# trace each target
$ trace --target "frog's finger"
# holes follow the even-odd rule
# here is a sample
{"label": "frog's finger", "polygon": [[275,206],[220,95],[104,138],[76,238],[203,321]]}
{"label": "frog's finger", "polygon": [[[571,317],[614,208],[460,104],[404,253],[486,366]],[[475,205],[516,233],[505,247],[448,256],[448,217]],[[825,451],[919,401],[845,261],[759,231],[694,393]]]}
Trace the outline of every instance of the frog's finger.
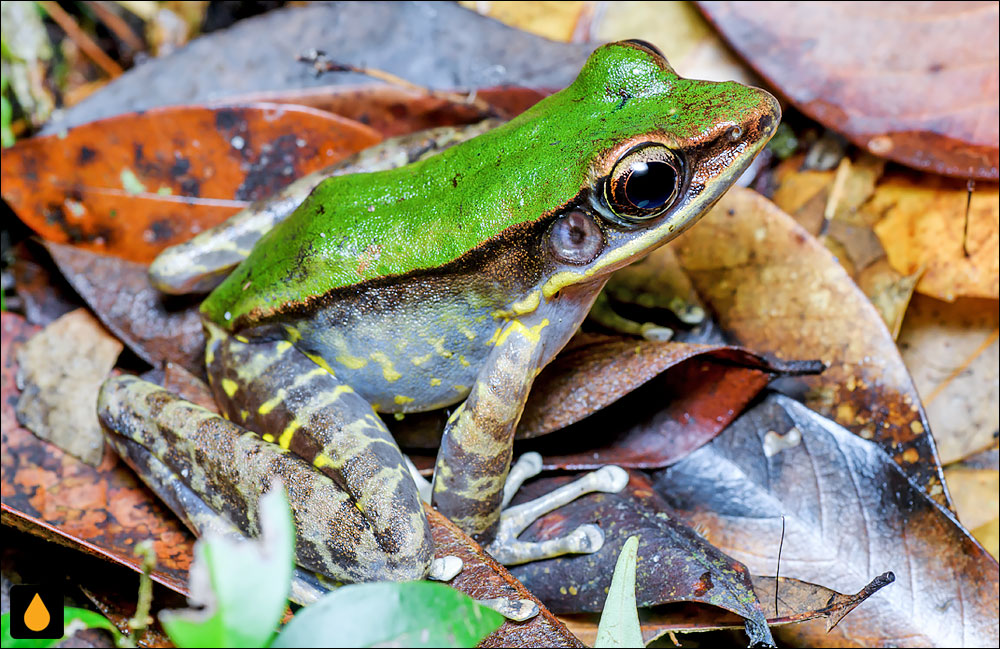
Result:
{"label": "frog's finger", "polygon": [[[109,440],[128,461],[141,456],[145,452],[167,467],[169,476],[180,476],[212,510],[224,514],[247,537],[259,534],[258,499],[276,477],[287,486],[297,531],[296,558],[299,565],[345,582],[418,579],[424,576],[430,563],[432,550],[429,538],[420,533],[388,539],[376,532],[370,516],[361,510],[356,499],[301,459],[205,409],[185,401],[155,385],[128,375],[106,380],[99,395],[98,415]],[[137,471],[152,463],[136,462]]]}
{"label": "frog's finger", "polygon": [[431,537],[420,499],[398,446],[383,422],[368,403],[348,385],[339,380],[318,356],[315,361],[286,341],[245,342],[213,325],[207,325],[208,339],[206,358],[209,378],[217,402],[230,419],[252,431],[258,431],[264,440],[291,451],[327,475],[350,495],[372,531],[390,554],[396,557],[408,556],[423,563],[430,560]]}

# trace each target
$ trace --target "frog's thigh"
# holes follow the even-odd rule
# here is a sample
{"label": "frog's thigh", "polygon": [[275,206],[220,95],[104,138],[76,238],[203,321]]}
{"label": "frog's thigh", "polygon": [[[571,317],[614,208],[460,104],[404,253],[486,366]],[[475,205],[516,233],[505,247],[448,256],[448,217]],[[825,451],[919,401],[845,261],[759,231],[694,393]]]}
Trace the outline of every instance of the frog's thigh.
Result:
{"label": "frog's thigh", "polygon": [[286,341],[247,343],[210,327],[206,359],[210,380],[217,402],[231,419],[310,462],[347,491],[370,522],[374,532],[384,546],[399,555],[421,556],[431,548],[430,532],[417,491],[394,439],[370,405],[347,385]]}
{"label": "frog's thigh", "polygon": [[[128,376],[110,378],[102,387],[98,402],[98,415],[112,445],[171,506],[183,508],[181,516],[198,529],[205,529],[208,512],[203,503],[224,516],[247,536],[259,534],[258,499],[277,477],[287,489],[297,530],[296,557],[300,565],[343,581],[399,580],[420,578],[425,574],[431,558],[431,545],[425,541],[415,556],[400,556],[398,539],[387,544],[373,533],[371,520],[358,506],[356,501],[328,477],[314,470],[307,462],[228,421],[153,384]],[[187,485],[201,498],[200,502],[192,501]],[[170,470],[149,471],[162,463]],[[182,475],[186,486],[174,484]],[[219,524],[209,525],[219,531]]]}
{"label": "frog's thigh", "polygon": [[542,348],[539,332],[549,323],[547,319],[536,324],[513,321],[505,327],[482,369],[467,399],[451,416],[446,426],[437,458],[433,488],[433,505],[481,543],[488,543],[494,536],[499,519],[504,485],[510,465],[514,432],[539,364]]}

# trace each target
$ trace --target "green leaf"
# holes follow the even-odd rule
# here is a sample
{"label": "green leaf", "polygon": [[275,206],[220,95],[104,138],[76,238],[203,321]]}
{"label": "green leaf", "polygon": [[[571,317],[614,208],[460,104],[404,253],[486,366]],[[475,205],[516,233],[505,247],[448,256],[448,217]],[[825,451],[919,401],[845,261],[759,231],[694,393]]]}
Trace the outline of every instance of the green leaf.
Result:
{"label": "green leaf", "polygon": [[10,613],[4,613],[0,619],[0,644],[5,648],[44,648],[56,646],[66,638],[83,629],[103,629],[109,631],[117,643],[121,635],[118,629],[106,618],[101,614],[85,609],[70,607],[63,607],[64,631],[64,637],[55,639],[15,639],[10,636]]}
{"label": "green leaf", "polygon": [[160,612],[160,621],[173,642],[180,647],[265,647],[273,635],[285,610],[293,567],[294,528],[284,488],[273,488],[261,498],[259,508],[261,533],[260,540],[237,541],[229,538],[207,537],[197,543],[191,574],[192,601],[204,604],[204,608]]}
{"label": "green leaf", "polygon": [[639,535],[633,535],[626,540],[618,558],[600,621],[594,648],[644,647],[639,622],[635,596],[635,581]]}
{"label": "green leaf", "polygon": [[448,647],[473,647],[502,624],[504,618],[494,611],[480,605],[466,595],[443,584],[422,581],[397,583],[387,582],[344,586],[328,594],[314,604],[300,611],[278,636],[271,647],[369,647],[373,646]]}

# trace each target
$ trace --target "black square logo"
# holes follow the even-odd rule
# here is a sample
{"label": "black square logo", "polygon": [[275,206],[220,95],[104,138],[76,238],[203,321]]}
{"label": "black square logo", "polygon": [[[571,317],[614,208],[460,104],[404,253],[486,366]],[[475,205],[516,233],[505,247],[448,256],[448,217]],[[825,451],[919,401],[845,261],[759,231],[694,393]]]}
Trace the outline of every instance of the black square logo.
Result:
{"label": "black square logo", "polygon": [[63,596],[61,590],[54,586],[30,585],[12,585],[10,592],[10,636],[16,639],[58,639],[64,636]]}

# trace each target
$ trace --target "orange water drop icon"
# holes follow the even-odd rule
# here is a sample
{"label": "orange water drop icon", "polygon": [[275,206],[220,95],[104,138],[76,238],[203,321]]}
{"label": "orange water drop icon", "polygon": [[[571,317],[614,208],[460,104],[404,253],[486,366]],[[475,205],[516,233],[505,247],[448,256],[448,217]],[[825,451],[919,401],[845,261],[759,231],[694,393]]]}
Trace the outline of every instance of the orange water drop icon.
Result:
{"label": "orange water drop icon", "polygon": [[50,614],[41,599],[38,593],[35,594],[24,614],[24,621],[27,628],[35,632],[39,632],[45,629],[50,624]]}

